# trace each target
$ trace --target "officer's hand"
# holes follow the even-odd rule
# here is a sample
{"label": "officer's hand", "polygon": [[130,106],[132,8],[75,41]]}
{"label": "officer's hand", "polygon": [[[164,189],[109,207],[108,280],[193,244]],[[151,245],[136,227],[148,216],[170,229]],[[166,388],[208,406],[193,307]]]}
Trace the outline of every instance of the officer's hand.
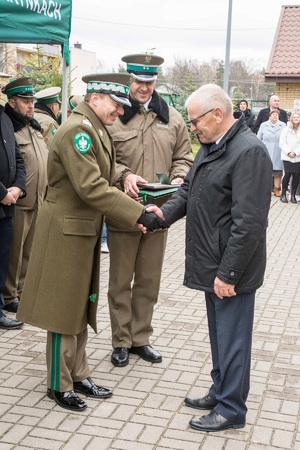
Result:
{"label": "officer's hand", "polygon": [[142,224],[143,226],[147,228],[147,231],[152,232],[158,230],[169,228],[169,224],[164,220],[155,214],[150,212],[148,212],[144,209],[143,213],[137,221],[138,224]]}
{"label": "officer's hand", "polygon": [[138,197],[139,193],[139,188],[136,183],[147,183],[147,180],[138,175],[132,174],[130,174],[125,178],[124,183],[124,192],[129,196],[135,198],[133,197]]}
{"label": "officer's hand", "polygon": [[178,177],[174,179],[170,182],[173,184],[182,184],[184,181],[184,179],[180,177]]}

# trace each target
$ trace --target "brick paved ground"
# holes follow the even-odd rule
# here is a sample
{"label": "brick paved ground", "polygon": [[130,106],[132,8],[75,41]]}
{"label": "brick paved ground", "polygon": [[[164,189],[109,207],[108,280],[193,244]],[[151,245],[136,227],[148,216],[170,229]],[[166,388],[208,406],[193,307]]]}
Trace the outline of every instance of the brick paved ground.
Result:
{"label": "brick paved ground", "polygon": [[101,301],[98,315],[100,332],[95,336],[91,330],[88,345],[89,360],[95,380],[114,390],[114,397],[105,401],[87,400],[89,408],[81,414],[70,413],[60,408],[46,397],[45,370],[45,332],[27,325],[21,330],[0,332],[0,450],[17,449],[112,450],[222,450],[246,450],[300,449],[299,407],[300,391],[300,316],[299,295],[300,205],[284,204],[273,197],[268,236],[268,264],[264,287],[258,291],[253,344],[252,381],[248,404],[247,426],[243,429],[207,434],[188,429],[188,421],[198,412],[183,405],[183,399],[187,394],[199,396],[205,394],[210,382],[210,353],[203,294],[184,288],[182,284],[184,265],[184,219],[174,225],[170,232],[163,273],[160,297],[154,316],[154,332],[152,343],[164,355],[162,364],[152,365],[131,354],[129,366],[115,369],[110,362],[111,349],[109,320],[106,299],[108,275],[108,255],[102,255],[101,284]]}

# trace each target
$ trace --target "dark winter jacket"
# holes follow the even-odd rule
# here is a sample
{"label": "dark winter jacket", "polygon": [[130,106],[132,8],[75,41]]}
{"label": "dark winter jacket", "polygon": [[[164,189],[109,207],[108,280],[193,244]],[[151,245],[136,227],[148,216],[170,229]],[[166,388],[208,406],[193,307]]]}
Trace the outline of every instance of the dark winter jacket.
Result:
{"label": "dark winter jacket", "polygon": [[[263,108],[259,113],[256,120],[255,126],[253,131],[257,134],[258,131],[260,127],[261,123],[265,122],[269,120],[270,108],[270,107],[266,108]],[[287,124],[288,120],[287,112],[285,110],[278,108],[279,112],[279,120],[284,123]]]}
{"label": "dark winter jacket", "polygon": [[212,153],[208,153],[207,145],[202,144],[192,168],[188,174],[184,183],[167,203],[161,207],[167,221],[171,224],[186,215],[186,261],[184,283],[187,287],[213,293],[214,280],[216,276],[225,282],[236,286],[236,293],[251,293],[262,285],[266,262],[266,233],[268,212],[270,207],[272,172],[272,164],[267,149],[249,129],[246,125],[243,115],[225,134]]}
{"label": "dark winter jacket", "polygon": [[248,109],[244,110],[246,111],[242,111],[239,109],[235,111],[234,112],[233,114],[236,119],[238,119],[243,113],[245,117],[246,125],[253,131],[254,131],[255,125],[255,115]]}
{"label": "dark winter jacket", "polygon": [[[4,108],[0,104],[0,201],[4,199],[8,193],[7,188],[14,186],[20,188],[24,193],[24,197],[26,194],[26,173],[24,161],[16,142],[12,123],[8,116],[4,112]],[[15,214],[15,205],[4,205],[0,203],[0,219],[6,217],[13,217]]]}

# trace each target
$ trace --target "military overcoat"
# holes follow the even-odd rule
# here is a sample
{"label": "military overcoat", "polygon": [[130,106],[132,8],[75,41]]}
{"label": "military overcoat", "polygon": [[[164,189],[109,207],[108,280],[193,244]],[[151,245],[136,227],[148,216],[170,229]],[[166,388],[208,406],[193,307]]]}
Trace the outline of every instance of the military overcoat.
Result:
{"label": "military overcoat", "polygon": [[115,155],[111,138],[104,126],[87,103],[81,103],[74,110],[70,118],[61,125],[53,139],[49,153],[48,172],[48,186],[46,198],[39,213],[30,261],[17,317],[22,321],[53,332],[73,335],[85,330],[88,322],[97,332],[96,316],[99,290],[99,275],[101,236],[104,216],[131,228],[142,213],[143,207],[116,188],[111,186],[115,173]]}

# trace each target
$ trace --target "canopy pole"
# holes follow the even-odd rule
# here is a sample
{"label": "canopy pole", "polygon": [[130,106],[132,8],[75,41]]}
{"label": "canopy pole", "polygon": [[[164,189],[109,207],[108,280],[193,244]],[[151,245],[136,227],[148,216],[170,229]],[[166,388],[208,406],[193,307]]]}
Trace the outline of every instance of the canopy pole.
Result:
{"label": "canopy pole", "polygon": [[67,118],[67,112],[68,92],[68,67],[67,67],[65,55],[63,53],[63,61],[62,80],[62,105],[61,110],[62,124]]}

